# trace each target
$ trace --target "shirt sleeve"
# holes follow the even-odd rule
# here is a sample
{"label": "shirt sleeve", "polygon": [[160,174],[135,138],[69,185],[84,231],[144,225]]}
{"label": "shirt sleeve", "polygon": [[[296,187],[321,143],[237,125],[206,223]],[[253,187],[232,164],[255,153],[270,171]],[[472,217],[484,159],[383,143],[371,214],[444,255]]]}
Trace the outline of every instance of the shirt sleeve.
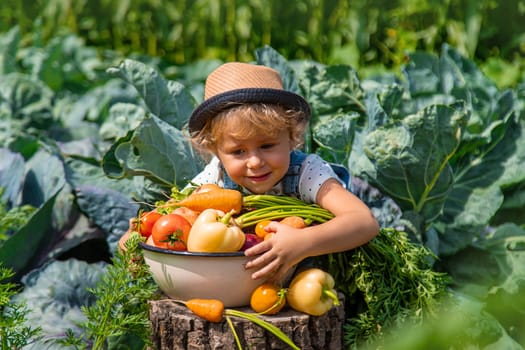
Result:
{"label": "shirt sleeve", "polygon": [[316,203],[317,194],[321,186],[330,178],[334,178],[344,186],[344,183],[341,181],[332,168],[329,163],[324,160],[317,154],[309,154],[302,164],[300,172],[299,184],[298,188],[300,199],[307,203]]}
{"label": "shirt sleeve", "polygon": [[218,158],[214,157],[205,167],[204,169],[191,180],[191,183],[198,185],[209,184],[213,184],[222,185],[220,179],[220,166]]}

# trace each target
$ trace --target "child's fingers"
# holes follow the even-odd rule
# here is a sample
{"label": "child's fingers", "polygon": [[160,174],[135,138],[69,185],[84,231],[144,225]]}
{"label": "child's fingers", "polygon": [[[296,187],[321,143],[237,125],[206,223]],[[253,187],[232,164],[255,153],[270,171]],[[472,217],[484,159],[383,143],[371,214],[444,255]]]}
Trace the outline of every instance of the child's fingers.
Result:
{"label": "child's fingers", "polygon": [[273,221],[265,227],[265,230],[269,233],[276,233],[284,227],[285,225],[282,224],[276,221]]}
{"label": "child's fingers", "polygon": [[271,278],[278,273],[281,266],[280,261],[279,263],[278,259],[273,259],[272,261],[266,264],[261,268],[256,271],[251,275],[252,279]]}

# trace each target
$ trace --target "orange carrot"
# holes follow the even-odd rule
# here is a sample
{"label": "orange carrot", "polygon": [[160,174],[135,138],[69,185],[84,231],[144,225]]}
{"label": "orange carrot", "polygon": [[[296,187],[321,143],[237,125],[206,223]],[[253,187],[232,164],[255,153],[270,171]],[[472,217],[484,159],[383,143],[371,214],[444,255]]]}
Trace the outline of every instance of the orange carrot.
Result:
{"label": "orange carrot", "polygon": [[233,189],[224,189],[217,186],[217,188],[203,191],[199,191],[197,190],[184,199],[180,200],[174,204],[183,206],[195,211],[201,212],[208,208],[220,210],[227,213],[233,210],[234,213],[240,213],[243,204],[241,192]]}
{"label": "orange carrot", "polygon": [[281,220],[280,223],[296,228],[303,228],[307,226],[306,222],[305,221],[302,217],[296,216],[288,216],[290,217],[286,217]]}
{"label": "orange carrot", "polygon": [[194,193],[202,193],[219,190],[222,189],[221,187],[216,184],[210,183],[208,184],[203,184],[196,188],[193,192]]}
{"label": "orange carrot", "polygon": [[198,316],[208,321],[213,322],[221,322],[223,318],[224,314],[224,305],[222,301],[215,299],[197,299],[190,299],[184,302],[184,303],[188,309]]}
{"label": "orange carrot", "polygon": [[118,245],[120,250],[123,252],[127,251],[126,245],[125,245],[130,236],[131,230],[127,230],[121,237],[119,240]]}
{"label": "orange carrot", "polygon": [[137,220],[136,218],[132,218],[130,219],[129,220],[129,227],[128,229],[119,240],[119,247],[123,253],[124,252],[128,250],[127,249],[125,245],[126,242],[129,238],[131,232],[137,230]]}

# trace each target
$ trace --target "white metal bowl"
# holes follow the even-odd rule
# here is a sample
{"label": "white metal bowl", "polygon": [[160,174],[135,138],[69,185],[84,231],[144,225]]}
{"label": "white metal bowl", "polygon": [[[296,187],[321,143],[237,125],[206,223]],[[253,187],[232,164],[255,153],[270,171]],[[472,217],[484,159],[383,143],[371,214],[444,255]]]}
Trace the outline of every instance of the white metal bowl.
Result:
{"label": "white metal bowl", "polygon": [[220,299],[226,307],[238,307],[250,305],[251,293],[264,281],[251,279],[251,272],[245,269],[244,265],[252,258],[246,257],[242,251],[229,253],[198,253],[183,251],[175,251],[156,247],[140,242],[139,244],[143,249],[144,258],[152,273],[154,279],[164,293],[170,298],[182,300],[198,298]]}

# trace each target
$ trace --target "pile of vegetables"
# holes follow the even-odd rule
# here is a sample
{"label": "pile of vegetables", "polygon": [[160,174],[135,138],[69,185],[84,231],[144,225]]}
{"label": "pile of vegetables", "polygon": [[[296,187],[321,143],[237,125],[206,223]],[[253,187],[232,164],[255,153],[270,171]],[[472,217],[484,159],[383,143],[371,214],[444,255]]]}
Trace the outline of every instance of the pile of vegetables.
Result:
{"label": "pile of vegetables", "polygon": [[184,192],[179,192],[176,187],[172,189],[172,197],[166,201],[158,201],[152,210],[140,213],[139,217],[130,219],[130,227],[120,244],[121,248],[130,231],[136,231],[146,238],[146,243],[161,248],[183,251],[207,253],[216,253],[233,252],[247,249],[262,240],[270,238],[273,233],[268,233],[264,228],[273,220],[277,220],[281,223],[298,228],[302,228],[312,224],[325,222],[334,216],[328,211],[323,209],[316,205],[308,205],[300,200],[288,196],[256,195],[243,196],[240,191],[221,188],[214,184],[206,184],[196,187],[189,187]]}

